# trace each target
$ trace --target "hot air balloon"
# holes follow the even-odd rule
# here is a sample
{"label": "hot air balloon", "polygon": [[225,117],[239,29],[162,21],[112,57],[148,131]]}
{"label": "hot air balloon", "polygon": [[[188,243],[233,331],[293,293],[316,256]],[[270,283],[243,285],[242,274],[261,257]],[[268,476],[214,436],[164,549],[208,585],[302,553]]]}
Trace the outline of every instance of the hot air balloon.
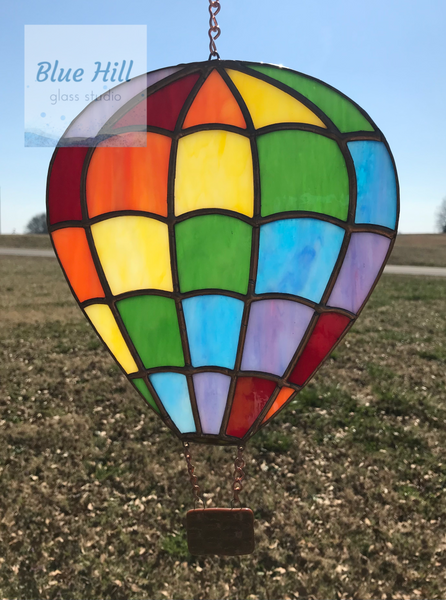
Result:
{"label": "hot air balloon", "polygon": [[[121,98],[118,111],[110,102],[105,110],[94,101],[68,128],[51,160],[47,191],[48,225],[55,251],[78,305],[125,374],[147,404],[186,446],[191,442],[241,446],[291,401],[307,383],[357,319],[382,272],[396,237],[399,202],[395,165],[386,139],[368,115],[346,96],[321,81],[289,69],[261,63],[219,60],[181,65],[149,73],[114,88]],[[239,452],[236,490],[241,488],[243,460]],[[247,547],[232,548],[232,554],[252,549],[251,533]]]}

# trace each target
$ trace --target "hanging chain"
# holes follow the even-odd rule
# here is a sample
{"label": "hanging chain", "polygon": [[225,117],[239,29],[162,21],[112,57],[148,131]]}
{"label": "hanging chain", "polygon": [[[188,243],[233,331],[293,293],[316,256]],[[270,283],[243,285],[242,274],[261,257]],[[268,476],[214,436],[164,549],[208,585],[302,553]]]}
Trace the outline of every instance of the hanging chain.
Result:
{"label": "hanging chain", "polygon": [[239,498],[239,494],[243,489],[242,481],[245,477],[245,472],[244,474],[243,467],[245,466],[245,462],[243,458],[243,446],[239,446],[237,452],[237,456],[234,463],[235,468],[234,473],[234,479],[232,487],[233,491],[233,501],[241,506],[241,502]]}
{"label": "hanging chain", "polygon": [[198,477],[194,474],[195,468],[191,461],[192,459],[190,451],[190,446],[188,442],[183,442],[184,454],[186,461],[191,484],[195,508],[197,503],[197,502],[202,504],[203,508],[205,507],[205,503],[201,495],[201,490],[198,484]]}
{"label": "hanging chain", "polygon": [[209,12],[210,16],[209,23],[209,29],[208,33],[210,41],[209,46],[210,53],[208,61],[214,57],[220,60],[220,57],[216,47],[215,40],[219,38],[221,31],[216,18],[217,14],[220,12],[221,8],[219,0],[209,0]]}

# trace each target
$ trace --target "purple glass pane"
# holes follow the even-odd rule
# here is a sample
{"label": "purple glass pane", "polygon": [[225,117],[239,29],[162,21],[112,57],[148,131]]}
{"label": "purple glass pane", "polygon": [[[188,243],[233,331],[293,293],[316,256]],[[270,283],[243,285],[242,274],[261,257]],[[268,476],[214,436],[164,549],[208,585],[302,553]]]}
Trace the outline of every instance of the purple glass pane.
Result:
{"label": "purple glass pane", "polygon": [[308,326],[314,311],[310,307],[293,301],[274,299],[254,302],[251,307],[241,369],[248,371],[258,371],[272,373],[280,376],[284,373],[296,350]]}
{"label": "purple glass pane", "polygon": [[[108,93],[111,99],[107,101],[93,101],[87,107],[71,124],[65,133],[62,139],[69,138],[86,138],[85,145],[89,146],[88,139],[96,136],[101,129],[114,113],[128,102],[131,98],[144,91],[149,87],[179,70],[182,67],[173,67],[145,74],[125,82],[103,94],[100,99]],[[78,145],[81,145],[80,140]]]}
{"label": "purple glass pane", "polygon": [[202,427],[203,433],[214,434],[219,434],[227,399],[231,378],[220,373],[204,372],[193,375],[193,379],[199,414]]}
{"label": "purple glass pane", "polygon": [[328,302],[328,306],[343,308],[352,312],[357,313],[374,283],[384,261],[390,244],[390,239],[374,233],[361,232],[352,234],[345,258],[340,272]]}

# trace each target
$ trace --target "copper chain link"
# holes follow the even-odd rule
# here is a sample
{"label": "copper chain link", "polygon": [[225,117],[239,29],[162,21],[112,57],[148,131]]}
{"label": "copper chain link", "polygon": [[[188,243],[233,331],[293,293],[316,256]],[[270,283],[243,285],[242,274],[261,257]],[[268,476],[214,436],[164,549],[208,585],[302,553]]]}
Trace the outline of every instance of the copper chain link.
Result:
{"label": "copper chain link", "polygon": [[[233,495],[233,503],[237,503],[241,505],[239,495],[243,488],[242,482],[245,478],[245,474],[243,470],[245,463],[243,456],[243,446],[239,446],[237,450],[237,455],[234,462],[235,469],[233,474],[234,480],[232,485]],[[186,460],[195,506],[197,502],[202,504],[203,508],[205,508],[205,503],[201,495],[201,489],[198,483],[198,479],[195,473],[195,468],[192,463],[192,459],[190,451],[190,446],[188,442],[183,442],[184,455]]]}
{"label": "copper chain link", "polygon": [[245,477],[245,472],[244,474],[243,467],[245,466],[245,462],[243,458],[243,446],[239,446],[237,452],[237,456],[234,463],[235,469],[234,474],[234,481],[232,486],[233,492],[233,501],[239,504],[241,504],[239,497],[240,492],[243,490],[242,482]]}
{"label": "copper chain link", "polygon": [[210,60],[214,57],[220,60],[220,57],[216,47],[215,40],[219,38],[221,31],[216,18],[217,14],[220,12],[221,8],[219,0],[209,0],[209,14],[210,14],[208,35],[210,40],[209,47],[210,52],[209,59]]}
{"label": "copper chain link", "polygon": [[204,509],[205,503],[201,495],[201,490],[198,484],[198,479],[194,472],[195,468],[191,461],[192,459],[190,451],[190,446],[188,442],[183,442],[184,454],[186,461],[191,484],[194,501],[195,507],[197,502],[201,503]]}

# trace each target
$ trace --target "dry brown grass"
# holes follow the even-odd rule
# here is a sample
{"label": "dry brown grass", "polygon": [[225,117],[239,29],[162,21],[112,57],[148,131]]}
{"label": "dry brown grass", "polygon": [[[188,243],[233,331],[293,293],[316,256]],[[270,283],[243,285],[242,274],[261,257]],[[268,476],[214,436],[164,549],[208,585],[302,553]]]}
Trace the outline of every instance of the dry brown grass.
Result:
{"label": "dry brown grass", "polygon": [[17,248],[49,249],[51,249],[51,244],[49,236],[44,234],[39,235],[35,234],[4,234],[0,236],[0,247]]}
{"label": "dry brown grass", "polygon": [[397,238],[394,248],[388,264],[402,265],[429,266],[446,267],[446,234],[400,234]]}
{"label": "dry brown grass", "polygon": [[[54,260],[0,257],[1,307],[0,359],[0,597],[7,599],[116,599],[252,599],[444,599],[446,595],[446,464],[444,460],[446,409],[445,389],[446,281],[433,279],[384,276],[360,320],[311,385],[272,424],[254,439],[246,451],[248,478],[243,497],[256,513],[257,550],[253,556],[238,558],[195,558],[187,554],[183,525],[185,512],[192,504],[180,445],[137,397],[81,317]],[[194,446],[194,462],[211,505],[228,505],[233,450]]]}

